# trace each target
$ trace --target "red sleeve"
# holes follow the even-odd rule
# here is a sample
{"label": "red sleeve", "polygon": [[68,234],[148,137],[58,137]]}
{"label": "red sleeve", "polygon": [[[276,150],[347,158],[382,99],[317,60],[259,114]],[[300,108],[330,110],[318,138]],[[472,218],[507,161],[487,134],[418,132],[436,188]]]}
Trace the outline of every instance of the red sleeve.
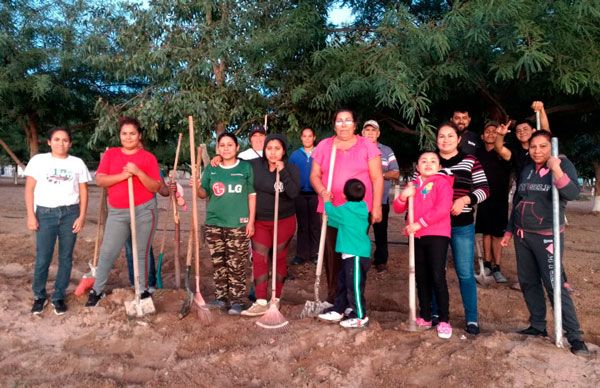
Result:
{"label": "red sleeve", "polygon": [[403,213],[405,210],[406,212],[407,205],[407,201],[401,201],[400,196],[394,200],[392,206],[393,204],[393,209],[395,213]]}

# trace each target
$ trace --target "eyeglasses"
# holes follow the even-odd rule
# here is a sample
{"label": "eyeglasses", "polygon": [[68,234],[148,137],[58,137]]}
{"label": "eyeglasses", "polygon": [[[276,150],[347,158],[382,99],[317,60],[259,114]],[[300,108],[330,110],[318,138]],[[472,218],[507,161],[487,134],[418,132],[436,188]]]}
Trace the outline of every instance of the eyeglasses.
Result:
{"label": "eyeglasses", "polygon": [[354,123],[353,119],[346,119],[344,120],[336,120],[335,123],[336,126],[341,126],[345,124],[346,125],[352,125],[350,124]]}

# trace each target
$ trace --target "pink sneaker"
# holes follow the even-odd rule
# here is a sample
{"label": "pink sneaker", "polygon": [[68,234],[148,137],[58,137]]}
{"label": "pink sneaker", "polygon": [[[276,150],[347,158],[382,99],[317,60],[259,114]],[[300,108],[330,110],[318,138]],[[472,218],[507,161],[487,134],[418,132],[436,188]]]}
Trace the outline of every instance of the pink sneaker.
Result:
{"label": "pink sneaker", "polygon": [[431,321],[426,321],[422,318],[420,317],[418,318],[417,318],[415,322],[417,327],[423,329],[429,329],[433,326],[432,325]]}
{"label": "pink sneaker", "polygon": [[450,324],[446,322],[440,322],[437,326],[437,331],[438,337],[444,339],[448,339],[451,337],[452,333],[452,328]]}

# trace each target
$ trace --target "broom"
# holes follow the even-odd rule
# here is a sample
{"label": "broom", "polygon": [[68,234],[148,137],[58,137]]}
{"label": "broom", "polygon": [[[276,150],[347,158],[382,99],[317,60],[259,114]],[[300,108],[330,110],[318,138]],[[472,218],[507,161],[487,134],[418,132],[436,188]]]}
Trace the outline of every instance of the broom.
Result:
{"label": "broom", "polygon": [[[309,317],[315,317],[322,313],[326,308],[331,306],[331,304],[327,302],[321,302],[319,294],[320,282],[323,264],[324,252],[327,228],[327,214],[323,211],[322,218],[321,233],[320,237],[317,263],[316,270],[316,276],[314,288],[315,297],[315,301],[307,301],[300,315],[300,318]],[[331,191],[333,175],[335,165],[336,151],[336,146],[333,142],[330,158],[327,183],[327,192]]]}
{"label": "broom", "polygon": [[259,326],[268,329],[276,329],[284,327],[289,323],[285,317],[280,312],[277,306],[276,291],[277,247],[278,221],[279,202],[280,184],[280,178],[279,171],[276,169],[275,197],[274,216],[273,247],[272,248],[272,293],[271,298],[267,312],[255,323]]}
{"label": "broom", "polygon": [[83,295],[93,287],[95,280],[95,276],[99,254],[99,250],[100,244],[103,238],[104,230],[103,225],[104,227],[106,212],[106,189],[102,187],[97,225],[96,238],[92,262],[89,263],[90,269],[89,273],[84,274],[74,293],[78,297]]}
{"label": "broom", "polygon": [[198,166],[196,163],[195,146],[193,116],[188,116],[190,147],[190,154],[192,171],[192,175],[194,179],[194,183],[192,189],[192,194],[193,198],[192,205],[192,232],[194,235],[194,248],[195,270],[195,276],[196,290],[194,296],[194,306],[196,307],[198,317],[202,322],[207,323],[211,321],[211,313],[206,304],[200,292],[200,242],[198,236],[198,231],[199,227],[198,223],[197,206],[197,184],[199,181],[199,166],[201,151],[198,147]]}

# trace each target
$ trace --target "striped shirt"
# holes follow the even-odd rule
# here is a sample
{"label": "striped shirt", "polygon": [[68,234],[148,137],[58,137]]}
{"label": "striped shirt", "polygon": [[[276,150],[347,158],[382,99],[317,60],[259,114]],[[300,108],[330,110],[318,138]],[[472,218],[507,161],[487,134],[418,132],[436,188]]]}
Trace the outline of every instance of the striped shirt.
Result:
{"label": "striped shirt", "polygon": [[[381,153],[382,169],[383,173],[390,171],[399,171],[399,167],[394,153],[392,149],[388,146],[378,143],[378,147]],[[389,204],[389,195],[392,183],[392,180],[384,180],[384,188],[383,193],[382,204]]]}
{"label": "striped shirt", "polygon": [[474,223],[473,211],[474,213],[473,205],[483,202],[489,195],[489,188],[486,176],[483,167],[474,155],[466,155],[460,152],[450,159],[440,158],[442,168],[449,174],[454,176],[453,193],[453,200],[465,196],[469,196],[471,204],[465,205],[461,213],[457,216],[452,216],[451,221],[452,227],[463,226],[469,225]]}

